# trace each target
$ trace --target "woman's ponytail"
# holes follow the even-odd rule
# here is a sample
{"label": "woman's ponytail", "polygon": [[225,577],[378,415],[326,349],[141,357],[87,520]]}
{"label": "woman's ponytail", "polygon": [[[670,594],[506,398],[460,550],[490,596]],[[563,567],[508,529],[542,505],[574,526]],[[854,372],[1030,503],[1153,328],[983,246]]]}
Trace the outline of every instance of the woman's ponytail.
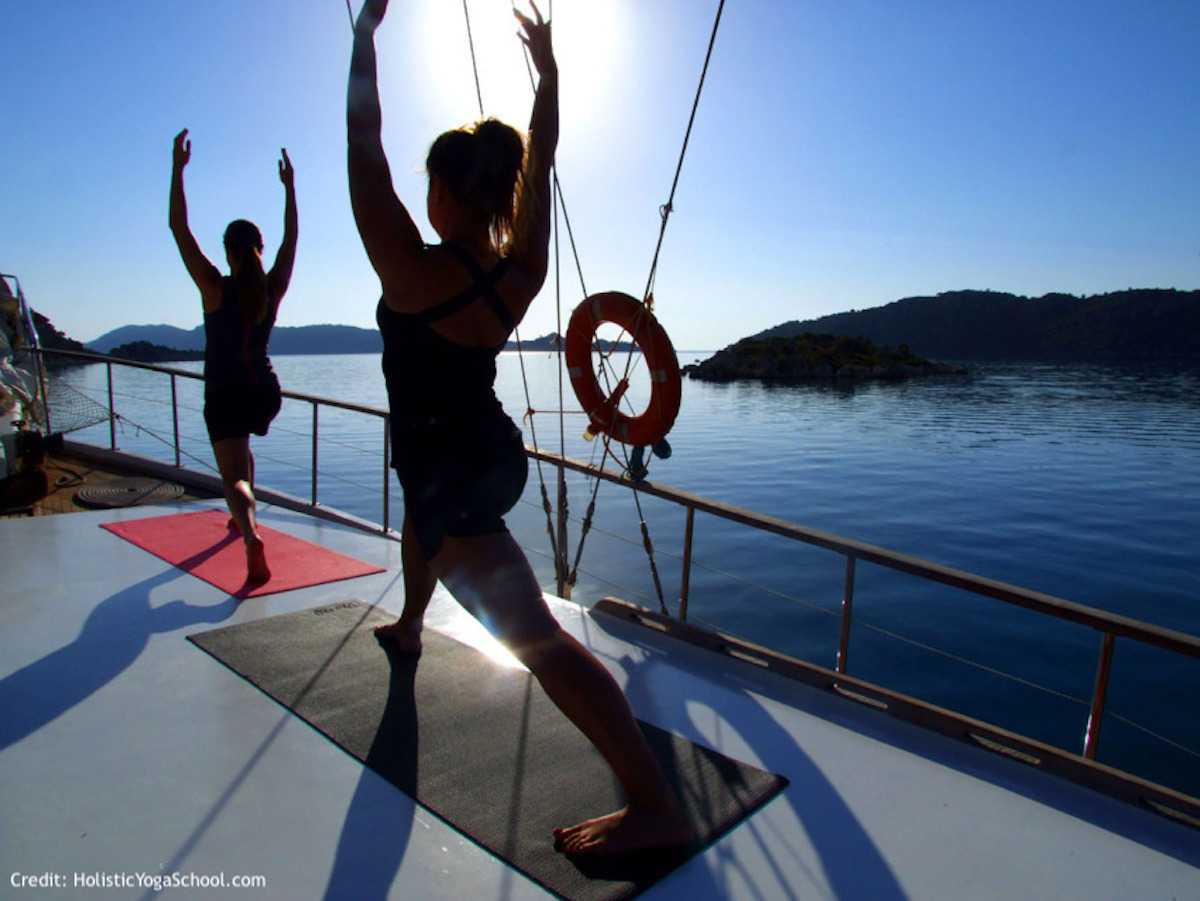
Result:
{"label": "woman's ponytail", "polygon": [[440,177],[454,196],[476,215],[488,228],[494,248],[502,254],[511,244],[516,213],[522,188],[525,147],[520,133],[497,119],[487,119],[470,128],[448,131],[435,140],[427,158],[426,168],[429,175]]}
{"label": "woman's ponytail", "polygon": [[258,324],[267,316],[269,302],[266,275],[263,269],[261,257],[263,246],[261,234],[257,226],[246,220],[236,220],[227,227],[224,237],[224,245],[229,256],[239,262],[234,277],[236,300],[246,321],[252,324]]}

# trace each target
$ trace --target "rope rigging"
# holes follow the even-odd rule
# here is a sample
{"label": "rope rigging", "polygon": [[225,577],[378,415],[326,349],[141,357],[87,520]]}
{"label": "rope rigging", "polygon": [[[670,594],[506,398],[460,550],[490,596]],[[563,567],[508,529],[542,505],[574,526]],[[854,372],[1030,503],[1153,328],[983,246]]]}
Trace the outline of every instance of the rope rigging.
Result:
{"label": "rope rigging", "polygon": [[[674,200],[682,170],[720,23],[725,0],[720,0],[712,30],[668,199],[660,209],[661,224],[641,307],[637,309],[632,328],[620,323],[635,339],[634,344],[643,349],[642,359],[646,359],[645,346],[637,337],[645,325],[652,333],[658,325],[652,314],[654,300],[653,293],[659,260],[669,217],[674,208]],[[618,401],[626,388],[634,366],[634,345],[630,346],[626,358],[624,372],[614,385],[607,369],[607,359],[612,354],[606,354],[597,340],[593,348],[599,355],[612,410],[612,425],[616,426],[622,422],[612,401]],[[646,468],[641,456],[635,449],[636,463],[626,455],[626,469],[637,482],[646,475]],[[665,443],[665,434],[673,423],[673,415],[663,425],[661,438],[664,443],[660,449],[654,440],[646,443],[655,446],[655,451],[663,458],[670,455],[670,448]],[[656,373],[651,373],[651,381],[655,381]],[[678,375],[677,361],[674,367]]]}
{"label": "rope rigging", "polygon": [[467,0],[463,0],[463,9],[466,26],[468,43],[472,62],[472,67],[480,116],[482,118],[484,115],[484,107],[478,70],[474,46],[473,37]]}
{"label": "rope rigging", "polygon": [[[674,207],[674,200],[720,22],[725,0],[720,0],[688,124],[667,203],[660,208],[661,224],[643,302],[638,309],[631,336],[637,336],[647,319],[657,326],[650,311],[653,305],[653,289],[668,219]],[[665,612],[665,602],[654,556],[654,549],[640,498],[638,483],[646,474],[642,447],[638,446],[632,452],[624,451],[624,468],[632,477],[631,487],[650,568],[660,606]],[[606,363],[608,357],[598,341],[592,341],[600,359],[601,370],[609,389],[608,396],[619,400],[633,368],[634,341],[628,351],[623,375],[614,388]],[[569,578],[568,587],[574,584],[582,554],[583,542],[590,530],[600,479],[595,479],[587,512],[581,528],[581,534],[574,565]],[[665,443],[665,433],[653,450],[662,458],[670,455],[670,447]],[[604,460],[611,452],[611,432],[604,432]],[[676,360],[674,376],[678,377],[678,364]]]}
{"label": "rope rigging", "polygon": [[[577,367],[567,360],[573,386],[591,421],[584,437],[601,436],[599,465],[594,461],[598,450],[593,446],[592,464],[602,468],[610,456],[629,474],[641,532],[660,606],[667,611],[650,535],[637,484],[647,473],[643,447],[652,447],[652,453],[665,459],[671,453],[665,438],[679,409],[679,365],[666,334],[652,314],[654,287],[661,250],[720,23],[725,0],[720,0],[667,203],[659,208],[661,223],[643,299],[639,302],[625,294],[632,306],[619,298],[595,309],[592,319],[577,324],[577,309],[566,332],[570,341],[573,325],[583,329],[585,365]],[[564,467],[558,467],[558,518],[557,527],[540,459],[535,459],[560,596],[568,597],[577,577],[584,544],[592,524],[601,480],[594,478],[587,511],[582,522],[573,565],[568,566],[567,545],[568,498]],[[555,271],[556,333],[562,339],[561,233],[560,214],[583,295],[589,301],[580,258],[555,165],[551,171]],[[650,369],[651,402],[645,413],[632,417],[621,410],[635,362],[634,352],[639,348]],[[595,332],[603,321],[614,322],[631,336],[621,377],[609,361],[624,342],[616,341],[605,351]],[[480,119],[486,115],[468,1],[463,0],[463,11]],[[533,407],[520,332],[514,329],[526,402],[524,421],[529,424],[533,446],[539,447]],[[565,456],[565,411],[563,377],[563,349],[560,344],[558,393],[560,454]],[[594,390],[586,393],[600,403],[588,410],[580,386],[583,381]],[[531,85],[537,88],[527,49],[523,54]],[[658,399],[658,423],[652,423],[651,409]],[[599,377],[591,362],[592,353],[597,355]],[[553,19],[553,0],[549,0],[548,19]],[[588,378],[581,380],[575,376],[586,368]],[[620,452],[613,451],[613,439],[623,446]],[[668,400],[664,407],[659,396],[665,391]],[[580,345],[576,335],[572,345]]]}
{"label": "rope rigging", "polygon": [[657,271],[658,261],[669,217],[674,208],[674,200],[697,111],[718,31],[725,0],[720,0],[693,104],[668,200],[660,209],[661,225],[659,237],[653,257],[645,293],[646,300],[649,304]]}
{"label": "rope rigging", "polygon": [[[566,560],[566,536],[567,502],[565,479],[560,469],[559,475],[558,508],[560,512],[556,529],[554,518],[554,509],[550,501],[541,461],[535,458],[543,509],[547,519],[546,530],[555,564],[556,581],[561,593],[563,585],[567,584]],[[522,419],[522,423],[528,423],[533,446],[538,446],[535,418],[519,328],[514,328],[513,336],[516,341],[527,410]],[[463,11],[480,120],[486,116],[468,4],[467,0],[463,0]],[[561,294],[556,242],[556,309],[561,322]],[[551,204],[557,218],[558,203],[556,174],[551,188],[556,192]],[[536,86],[527,51],[524,55],[531,87]],[[565,453],[565,436],[562,432],[562,419],[560,415],[560,452]],[[560,372],[559,405],[560,413],[564,406]],[[551,0],[547,13],[552,17],[554,4]],[[515,0],[510,0],[511,9],[516,10]]]}

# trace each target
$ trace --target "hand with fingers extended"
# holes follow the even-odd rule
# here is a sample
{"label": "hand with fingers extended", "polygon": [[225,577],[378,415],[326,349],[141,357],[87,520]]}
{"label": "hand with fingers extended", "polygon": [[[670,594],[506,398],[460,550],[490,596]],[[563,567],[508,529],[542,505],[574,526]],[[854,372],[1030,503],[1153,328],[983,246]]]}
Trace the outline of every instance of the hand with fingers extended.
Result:
{"label": "hand with fingers extended", "polygon": [[173,161],[175,170],[181,170],[186,166],[190,159],[190,142],[187,138],[188,130],[186,127],[178,133],[174,138]]}
{"label": "hand with fingers extended", "polygon": [[360,29],[370,32],[375,31],[385,16],[388,5],[388,0],[365,0],[355,24],[356,30]]}
{"label": "hand with fingers extended", "polygon": [[551,23],[545,20],[535,4],[530,0],[535,19],[530,18],[514,8],[513,12],[520,23],[523,31],[517,33],[528,50],[532,61],[540,76],[545,76],[556,71],[556,64],[553,54],[551,35]]}
{"label": "hand with fingers extended", "polygon": [[294,170],[287,153],[286,148],[282,148],[281,153],[282,157],[278,164],[279,175],[281,183],[289,190],[294,189]]}

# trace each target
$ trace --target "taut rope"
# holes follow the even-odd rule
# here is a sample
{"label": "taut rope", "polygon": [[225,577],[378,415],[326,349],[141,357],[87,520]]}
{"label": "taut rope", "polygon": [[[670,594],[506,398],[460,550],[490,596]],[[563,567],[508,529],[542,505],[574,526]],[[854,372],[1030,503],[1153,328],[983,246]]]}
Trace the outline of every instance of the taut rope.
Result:
{"label": "taut rope", "polygon": [[[559,593],[567,598],[576,579],[585,539],[591,526],[600,480],[596,479],[583,523],[573,566],[568,566],[566,525],[567,515],[567,496],[564,472],[559,466],[558,524],[556,529],[541,462],[536,460],[543,507],[547,517],[547,529],[555,562]],[[643,301],[647,309],[653,302],[653,290],[668,219],[674,208],[674,200],[720,23],[725,0],[720,0],[668,199],[660,208],[661,225],[653,256]],[[583,296],[588,297],[578,252],[562,193],[557,171],[555,166],[551,172],[554,212],[556,321],[557,334],[562,335],[562,321],[559,211],[561,211]],[[654,558],[654,552],[635,480],[632,486],[645,548],[661,608],[666,612],[662,588]],[[485,115],[480,78],[467,0],[463,0],[463,10],[480,118]],[[533,445],[538,446],[529,386],[519,331],[513,330],[520,356],[522,378],[526,400],[525,420],[529,422]],[[564,396],[561,349],[559,367],[559,399],[560,453],[565,454]],[[617,459],[611,446],[611,437],[604,433],[600,468],[610,454]],[[607,382],[611,377],[605,360],[608,355],[601,352],[601,375]],[[632,346],[626,359],[625,378],[632,368],[633,352]],[[526,54],[526,64],[532,86],[535,77]],[[345,0],[353,31],[354,21],[349,0]],[[548,19],[553,19],[553,4],[550,0]],[[629,468],[628,452],[625,451],[625,469]]]}

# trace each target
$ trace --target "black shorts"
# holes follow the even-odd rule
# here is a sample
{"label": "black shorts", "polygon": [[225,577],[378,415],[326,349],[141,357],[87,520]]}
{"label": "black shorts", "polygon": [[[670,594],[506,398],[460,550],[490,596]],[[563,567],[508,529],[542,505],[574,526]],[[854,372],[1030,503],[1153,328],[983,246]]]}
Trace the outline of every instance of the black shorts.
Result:
{"label": "black shorts", "polygon": [[262,436],[266,436],[270,424],[281,408],[282,396],[278,383],[272,384],[218,389],[205,395],[204,416],[210,439],[214,443],[221,440],[248,437],[251,433]]}
{"label": "black shorts", "polygon": [[444,536],[471,537],[508,531],[503,517],[520,500],[528,475],[528,462],[519,433],[517,440],[481,445],[462,445],[441,454],[428,453],[419,447],[415,453],[397,454],[393,462],[403,489],[406,513],[414,530],[424,559],[431,560],[440,549]]}

